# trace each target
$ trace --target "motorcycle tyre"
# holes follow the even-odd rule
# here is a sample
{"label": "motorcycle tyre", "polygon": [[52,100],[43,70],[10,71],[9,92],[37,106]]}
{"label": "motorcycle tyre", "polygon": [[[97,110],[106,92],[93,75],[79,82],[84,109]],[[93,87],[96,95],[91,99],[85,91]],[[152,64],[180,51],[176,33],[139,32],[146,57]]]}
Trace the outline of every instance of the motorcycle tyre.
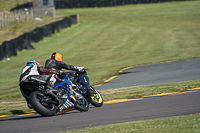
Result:
{"label": "motorcycle tyre", "polygon": [[91,86],[89,87],[92,88],[97,94],[101,99],[101,102],[96,102],[90,95],[90,100],[91,98],[90,102],[93,106],[97,107],[101,107],[103,104],[103,99],[100,93]]}
{"label": "motorcycle tyre", "polygon": [[56,107],[53,103],[52,106],[53,104],[53,108],[52,110],[45,107],[38,101],[37,95],[42,92],[36,91],[35,91],[31,93],[29,97],[29,101],[34,110],[41,115],[45,117],[53,116],[56,115],[57,108]]}
{"label": "motorcycle tyre", "polygon": [[78,104],[78,101],[75,106],[75,107],[78,111],[83,112],[87,112],[89,109],[89,105],[86,99],[82,96],[81,99],[85,101],[86,105],[84,106],[80,106],[82,105]]}

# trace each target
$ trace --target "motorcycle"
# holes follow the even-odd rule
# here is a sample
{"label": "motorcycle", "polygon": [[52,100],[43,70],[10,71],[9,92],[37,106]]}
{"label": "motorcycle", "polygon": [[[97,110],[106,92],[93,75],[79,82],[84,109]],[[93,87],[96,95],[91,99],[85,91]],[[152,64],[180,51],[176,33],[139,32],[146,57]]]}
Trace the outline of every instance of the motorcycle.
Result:
{"label": "motorcycle", "polygon": [[97,107],[101,107],[103,104],[103,99],[100,93],[96,90],[90,85],[90,81],[86,71],[88,69],[83,69],[83,71],[80,71],[70,72],[67,74],[69,78],[72,81],[73,85],[72,83],[73,90],[74,90],[80,94],[85,97],[86,100],[94,106]]}
{"label": "motorcycle", "polygon": [[89,105],[86,99],[80,94],[73,90],[72,91],[71,84],[68,80],[65,79],[69,78],[65,74],[62,79],[61,77],[61,82],[55,85],[56,89],[54,90],[50,90],[45,88],[44,85],[39,84],[37,81],[33,80],[24,81],[20,83],[20,89],[26,88],[27,91],[28,89],[28,93],[25,94],[28,98],[30,104],[35,111],[41,115],[45,117],[57,115],[62,114],[67,111],[68,111],[76,109],[80,111],[80,112],[84,112],[88,111],[89,107]]}

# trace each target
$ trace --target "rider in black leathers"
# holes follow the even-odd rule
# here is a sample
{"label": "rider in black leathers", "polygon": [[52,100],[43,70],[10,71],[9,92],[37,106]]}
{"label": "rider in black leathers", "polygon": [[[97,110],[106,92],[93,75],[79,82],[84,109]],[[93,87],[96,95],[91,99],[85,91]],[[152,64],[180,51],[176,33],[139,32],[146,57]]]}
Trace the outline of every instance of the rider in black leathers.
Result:
{"label": "rider in black leathers", "polygon": [[[70,70],[74,70],[83,71],[84,69],[84,67],[80,67],[71,65],[69,65],[63,62],[63,57],[60,53],[54,52],[53,54],[52,52],[51,58],[46,60],[45,64],[45,68],[48,69],[54,68],[55,69],[62,72],[61,70],[64,69]],[[71,82],[75,84],[77,84],[73,78],[74,77],[73,73],[74,74],[73,72],[67,72],[68,77],[69,77]]]}
{"label": "rider in black leathers", "polygon": [[84,67],[79,67],[71,65],[69,65],[63,62],[63,56],[61,54],[54,52],[53,54],[52,52],[51,58],[46,60],[45,64],[45,68],[48,69],[55,68],[53,69],[59,70],[63,69],[72,70],[78,70],[80,71],[84,69]]}

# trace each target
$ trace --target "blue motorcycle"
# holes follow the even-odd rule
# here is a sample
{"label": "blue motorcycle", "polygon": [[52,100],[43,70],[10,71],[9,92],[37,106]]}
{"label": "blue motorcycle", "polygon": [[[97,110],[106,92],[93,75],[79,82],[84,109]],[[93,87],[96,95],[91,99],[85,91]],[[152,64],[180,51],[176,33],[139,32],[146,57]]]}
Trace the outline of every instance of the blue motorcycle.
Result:
{"label": "blue motorcycle", "polygon": [[70,72],[69,71],[68,76],[70,80],[71,82],[72,80],[73,86],[72,85],[73,89],[73,90],[77,92],[83,96],[84,96],[86,100],[94,106],[97,107],[101,107],[103,104],[103,99],[100,93],[96,90],[95,89],[95,88],[90,85],[90,81],[86,71],[88,69],[83,69],[83,71]]}
{"label": "blue motorcycle", "polygon": [[76,109],[82,112],[84,112],[88,111],[89,107],[89,105],[87,101],[83,96],[72,89],[72,85],[70,81],[68,79],[67,75],[64,75],[61,79],[61,80],[62,81],[55,85],[56,89],[55,90],[51,90],[44,88],[44,85],[40,85],[35,81],[33,80],[25,81],[20,85],[26,88],[26,90],[29,90],[29,93],[26,94],[29,100],[29,102],[32,107],[36,112],[45,117],[52,116],[64,113],[64,112]]}
{"label": "blue motorcycle", "polygon": [[67,75],[65,73],[64,75],[61,79],[61,82],[55,85],[55,89],[56,88],[61,92],[63,93],[57,93],[58,96],[62,98],[63,98],[64,102],[64,103],[58,107],[59,111],[58,109],[58,114],[62,114],[62,112],[65,112],[74,108],[80,111],[80,112],[84,112],[88,111],[89,107],[89,105],[87,101],[83,96],[72,89],[72,84],[69,79]]}

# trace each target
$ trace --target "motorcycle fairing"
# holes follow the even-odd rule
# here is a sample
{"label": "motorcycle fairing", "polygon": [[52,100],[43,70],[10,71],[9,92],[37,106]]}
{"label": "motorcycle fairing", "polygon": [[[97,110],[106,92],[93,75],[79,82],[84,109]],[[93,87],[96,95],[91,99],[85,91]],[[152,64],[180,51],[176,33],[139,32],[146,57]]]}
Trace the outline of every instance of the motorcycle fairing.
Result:
{"label": "motorcycle fairing", "polygon": [[88,75],[87,77],[87,73],[84,73],[81,77],[81,79],[80,80],[83,85],[87,87],[88,91],[90,88],[90,81]]}

